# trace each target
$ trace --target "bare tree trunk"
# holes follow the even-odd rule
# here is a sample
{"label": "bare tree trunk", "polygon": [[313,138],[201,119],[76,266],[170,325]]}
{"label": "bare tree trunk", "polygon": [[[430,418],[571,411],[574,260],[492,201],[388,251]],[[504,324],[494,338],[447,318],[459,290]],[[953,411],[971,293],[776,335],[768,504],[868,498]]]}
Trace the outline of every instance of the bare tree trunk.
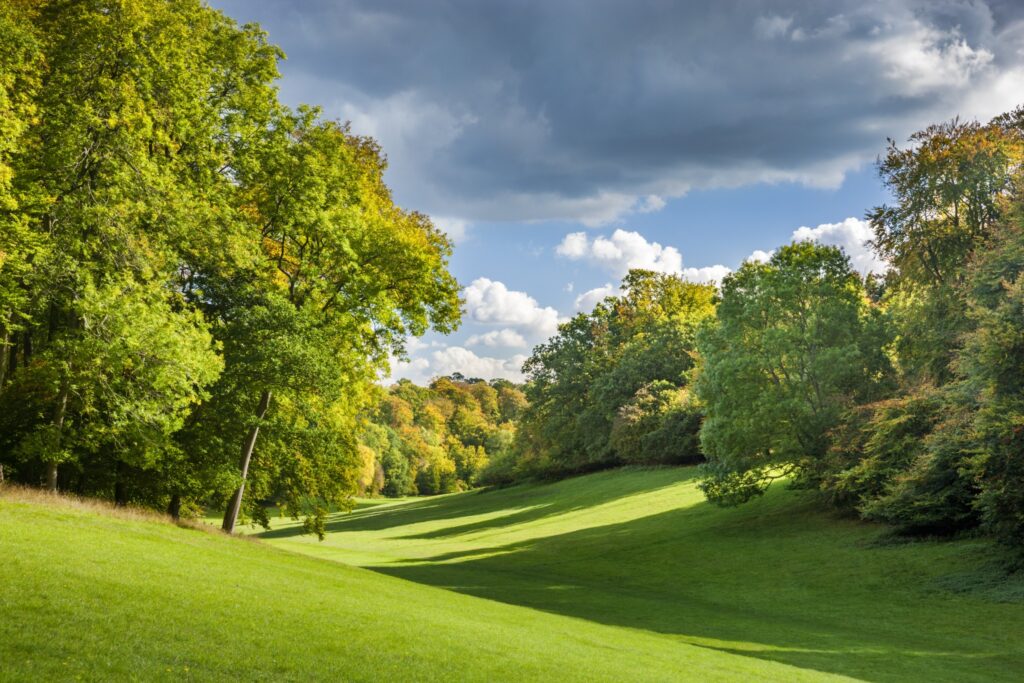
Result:
{"label": "bare tree trunk", "polygon": [[128,501],[127,484],[125,480],[126,472],[126,466],[123,461],[117,460],[115,467],[115,476],[114,499],[115,505],[121,507],[127,506]]}
{"label": "bare tree trunk", "polygon": [[11,336],[6,371],[6,376],[13,376],[18,367],[18,363],[19,335],[15,333]]}
{"label": "bare tree trunk", "polygon": [[260,425],[269,407],[271,396],[270,390],[264,390],[261,396],[256,413],[257,420],[249,432],[243,445],[240,464],[242,482],[230,500],[223,519],[222,528],[227,533],[233,533],[240,509],[250,462],[258,434]]}
{"label": "bare tree trunk", "polygon": [[180,517],[181,503],[181,498],[179,494],[172,494],[167,511],[168,515],[177,521]]}
{"label": "bare tree trunk", "polygon": [[2,336],[0,336],[0,389],[4,384],[7,375],[9,363],[9,356],[12,349],[10,342],[11,335],[8,323],[4,324]]}
{"label": "bare tree trunk", "polygon": [[[69,392],[68,382],[65,378],[61,383],[60,392],[55,410],[53,422],[56,432],[56,439],[55,448],[59,450],[61,442],[62,431],[65,418]],[[58,464],[55,460],[47,463],[47,488],[52,491],[57,491]]]}

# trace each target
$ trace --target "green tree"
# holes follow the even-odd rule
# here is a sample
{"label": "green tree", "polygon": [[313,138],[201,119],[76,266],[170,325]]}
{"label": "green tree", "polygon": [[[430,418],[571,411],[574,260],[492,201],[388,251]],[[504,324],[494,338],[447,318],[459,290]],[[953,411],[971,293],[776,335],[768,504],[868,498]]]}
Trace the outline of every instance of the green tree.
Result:
{"label": "green tree", "polygon": [[876,207],[867,216],[875,233],[874,247],[894,268],[889,278],[895,283],[890,304],[898,321],[901,365],[911,381],[927,380],[941,385],[952,378],[950,362],[970,324],[963,288],[967,264],[975,250],[985,245],[1000,215],[999,204],[1010,190],[1013,173],[1024,158],[1024,140],[1010,115],[985,125],[957,120],[944,124],[931,126],[911,136],[911,147],[901,148],[892,140],[878,168],[884,184],[895,198],[895,204]]}
{"label": "green tree", "polygon": [[971,270],[971,315],[977,328],[968,336],[956,366],[966,386],[965,403],[969,408],[976,401],[972,436],[965,450],[972,454],[970,463],[980,490],[976,503],[984,524],[1001,538],[1019,548],[1024,547],[1024,431],[1024,226],[1024,211],[1018,199],[1010,210],[991,248],[981,255]]}
{"label": "green tree", "polygon": [[[225,344],[228,374],[236,378],[214,401],[229,413],[237,405],[250,405],[250,419],[239,420],[233,430],[241,444],[238,485],[225,511],[223,528],[230,533],[238,517],[256,443],[275,395],[301,413],[317,408],[337,416],[358,412],[365,389],[385,365],[390,352],[401,352],[406,334],[421,335],[429,326],[449,332],[458,321],[457,284],[445,268],[451,249],[447,239],[423,215],[396,208],[382,179],[386,163],[373,140],[353,135],[344,126],[319,120],[317,110],[302,107],[297,113],[284,112],[237,169],[242,211],[249,217],[262,254],[247,290],[255,296],[237,295],[235,283],[228,282],[207,305],[224,320],[243,319],[253,304],[267,314],[235,335],[238,344]],[[315,505],[316,515],[351,492],[341,481],[318,476],[328,471],[329,451],[322,451],[322,465],[306,470],[316,476],[294,490],[308,490],[304,498],[324,501]],[[322,442],[341,457],[352,456],[357,446],[351,438],[341,449],[335,439]],[[301,421],[321,425],[324,419],[305,413]],[[321,498],[307,495],[314,488],[324,493]]]}
{"label": "green tree", "polygon": [[710,499],[725,503],[742,502],[762,492],[773,479],[825,457],[829,446],[829,434],[846,408],[877,396],[890,367],[882,349],[881,318],[867,299],[861,279],[851,269],[848,258],[838,249],[805,242],[784,246],[765,263],[749,261],[724,280],[716,322],[700,332],[698,345],[703,361],[696,388],[707,412],[700,434],[701,445],[708,458],[703,486]]}
{"label": "green tree", "polygon": [[[208,352],[208,329],[175,292],[187,252],[200,244],[226,243],[218,229],[231,221],[217,220],[236,184],[228,169],[235,146],[274,102],[273,80],[279,51],[266,45],[259,30],[239,27],[197,1],[124,0],[116,3],[90,1],[17,3],[4,7],[30,19],[42,69],[37,81],[25,77],[17,68],[3,75],[25,84],[12,108],[31,113],[8,160],[18,213],[11,221],[18,257],[0,266],[0,291],[19,293],[4,325],[5,401],[18,403],[17,388],[31,385],[40,410],[19,412],[27,420],[12,427],[15,433],[41,434],[37,422],[45,414],[50,436],[19,452],[46,454],[51,485],[57,481],[53,465],[61,460],[81,462],[101,442],[114,453],[109,461],[117,470],[118,498],[124,498],[124,465],[133,461],[155,471],[154,454],[175,452],[168,429],[151,425],[178,423],[183,405],[192,403],[216,373]],[[153,373],[167,371],[194,352],[194,383],[173,381]],[[77,478],[76,489],[103,493],[109,476],[92,471]],[[147,434],[144,458],[125,433]],[[130,347],[141,339],[154,347],[152,354]],[[14,38],[15,54],[23,54],[30,41]],[[97,300],[104,304],[102,317],[89,308]],[[151,402],[159,398],[167,402],[158,411]],[[137,328],[128,326],[132,316],[139,316]],[[31,379],[49,373],[50,382]]]}
{"label": "green tree", "polygon": [[[172,437],[223,366],[213,347],[211,334],[194,311],[174,310],[181,297],[152,284],[143,285],[127,280],[98,288],[86,287],[69,315],[79,323],[55,336],[34,360],[32,365],[19,373],[0,398],[6,417],[13,418],[3,431],[15,458],[23,463],[42,462],[45,466],[47,487],[57,489],[59,464],[69,463],[80,469],[107,453],[115,454],[112,464],[118,468],[128,465],[143,470],[158,470],[169,453]],[[118,502],[126,502],[122,481],[116,481]],[[93,480],[103,480],[102,473],[91,473]]]}
{"label": "green tree", "polygon": [[[653,382],[666,382],[677,389],[686,385],[694,364],[695,331],[714,311],[716,296],[714,286],[690,283],[678,277],[644,270],[633,270],[623,279],[621,296],[608,298],[589,313],[580,313],[560,328],[557,336],[536,348],[524,367],[531,380],[526,389],[530,404],[523,414],[519,437],[524,469],[540,472],[568,472],[629,462],[664,462],[667,455],[650,451],[624,453],[621,449],[639,444],[640,433],[635,438],[612,440],[616,417],[624,406],[644,399],[636,394]],[[637,421],[635,429],[661,429],[657,421]],[[695,430],[699,419],[690,423]]]}

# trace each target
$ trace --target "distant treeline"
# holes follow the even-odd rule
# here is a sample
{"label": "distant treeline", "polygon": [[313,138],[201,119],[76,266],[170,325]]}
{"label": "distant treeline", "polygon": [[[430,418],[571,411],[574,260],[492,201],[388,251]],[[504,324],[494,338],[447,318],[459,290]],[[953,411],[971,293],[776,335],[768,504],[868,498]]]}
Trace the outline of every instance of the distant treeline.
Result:
{"label": "distant treeline", "polygon": [[386,162],[377,144],[305,106],[293,111],[279,104],[275,83],[282,54],[255,25],[240,26],[198,0],[49,1],[7,0],[0,4],[0,362],[0,472],[6,479],[167,509],[176,515],[227,502],[223,526],[230,531],[240,513],[262,518],[261,501],[272,500],[321,529],[324,512],[359,492],[361,417],[374,406],[377,377],[409,335],[451,330],[459,320],[458,285],[446,269],[451,245],[425,216],[396,207],[382,178]]}
{"label": "distant treeline", "polygon": [[906,149],[891,141],[877,168],[894,202],[868,211],[875,252],[889,264],[887,272],[860,276],[840,249],[805,241],[784,246],[763,262],[751,260],[722,281],[720,292],[664,275],[634,270],[623,283],[623,292],[563,325],[553,339],[537,348],[526,364],[528,405],[521,418],[515,443],[497,473],[507,480],[630,463],[679,463],[705,458],[703,488],[713,502],[736,505],[757,496],[779,477],[818,492],[827,504],[892,524],[908,534],[948,534],[980,528],[1018,546],[1024,541],[1024,246],[1024,108],[984,124],[956,121],[931,127],[913,136]]}
{"label": "distant treeline", "polygon": [[404,380],[392,385],[380,399],[365,426],[361,442],[366,464],[363,483],[368,493],[394,496],[439,494],[464,490],[482,482],[492,464],[507,460],[515,437],[515,422],[527,403],[521,388],[506,380],[465,379],[461,374],[435,379],[427,389]]}

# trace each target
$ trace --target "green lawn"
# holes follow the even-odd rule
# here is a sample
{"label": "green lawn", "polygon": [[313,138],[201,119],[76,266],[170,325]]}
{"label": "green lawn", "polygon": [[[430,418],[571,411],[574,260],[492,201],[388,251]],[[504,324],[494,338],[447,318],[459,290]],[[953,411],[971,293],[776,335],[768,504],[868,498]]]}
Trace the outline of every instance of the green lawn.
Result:
{"label": "green lawn", "polygon": [[617,628],[614,634],[652,634],[750,661],[779,662],[804,669],[880,681],[1020,681],[1024,676],[1024,580],[1006,579],[991,562],[994,548],[986,541],[891,543],[883,528],[816,512],[804,494],[777,486],[765,497],[740,508],[722,509],[706,504],[693,482],[693,469],[607,472],[558,482],[367,506],[333,517],[325,543],[300,535],[285,521],[261,537],[278,546],[471,595]]}
{"label": "green lawn", "polygon": [[703,502],[692,481],[692,469],[604,472],[557,483],[392,502],[368,501],[352,513],[333,516],[327,541],[320,543],[280,520],[260,544],[150,520],[128,518],[47,498],[0,490],[0,680],[667,680],[827,680],[833,675],[885,681],[1020,680],[1024,665],[1024,582],[1004,579],[985,563],[993,548],[986,542],[884,544],[884,529],[816,513],[801,494],[779,488],[741,509],[718,509]]}
{"label": "green lawn", "polygon": [[126,519],[104,512],[9,491],[0,495],[0,680],[35,681],[84,680],[267,680],[480,681],[767,680],[816,680],[821,674],[679,642],[675,638],[639,629],[628,629],[468,596],[208,532],[142,519]]}

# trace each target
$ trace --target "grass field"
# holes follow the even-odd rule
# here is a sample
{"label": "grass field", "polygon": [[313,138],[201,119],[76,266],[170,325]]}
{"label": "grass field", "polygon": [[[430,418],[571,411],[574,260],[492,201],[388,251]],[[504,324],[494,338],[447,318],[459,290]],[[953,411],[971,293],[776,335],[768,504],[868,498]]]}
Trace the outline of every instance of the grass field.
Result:
{"label": "grass field", "polygon": [[463,595],[200,530],[180,528],[143,517],[115,515],[96,506],[77,506],[58,499],[9,491],[0,495],[0,681],[116,680],[352,680],[395,681],[519,680],[596,681],[649,680],[816,680],[819,674],[677,642],[674,638],[641,630],[625,629]]}
{"label": "grass field", "polygon": [[286,523],[261,537],[279,546],[467,594],[616,627],[616,633],[646,632],[751,661],[779,662],[804,669],[880,681],[1020,681],[1024,676],[1024,580],[1006,579],[991,559],[995,549],[986,541],[893,543],[884,528],[817,512],[803,494],[777,487],[762,499],[732,510],[708,505],[694,485],[692,469],[606,472],[554,483],[371,505],[333,517],[325,543],[302,535]]}
{"label": "grass field", "polygon": [[688,469],[606,472],[556,483],[393,502],[366,501],[353,513],[332,517],[328,539],[321,544],[281,521],[257,543],[18,491],[0,492],[0,680],[826,680],[835,675],[882,681],[1020,680],[1024,665],[1024,583],[1004,579],[985,562],[992,549],[985,541],[897,544],[884,542],[884,529],[815,513],[800,494],[779,489],[743,508],[722,510],[703,503]]}

